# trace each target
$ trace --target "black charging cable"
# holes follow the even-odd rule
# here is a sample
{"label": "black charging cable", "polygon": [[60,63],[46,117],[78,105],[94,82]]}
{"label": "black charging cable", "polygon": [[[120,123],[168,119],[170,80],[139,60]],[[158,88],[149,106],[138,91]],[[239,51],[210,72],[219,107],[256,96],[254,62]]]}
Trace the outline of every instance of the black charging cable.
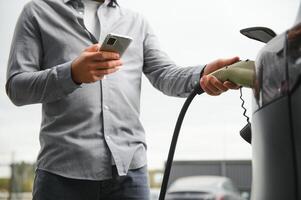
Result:
{"label": "black charging cable", "polygon": [[247,124],[240,130],[240,135],[244,140],[250,144],[251,144],[252,138],[252,132],[251,123],[248,116],[246,114],[247,110],[244,105],[245,103],[244,99],[242,97],[242,87],[240,87],[240,98],[242,102],[241,106],[243,109],[244,110],[243,115],[246,119],[247,120]]}
{"label": "black charging cable", "polygon": [[172,139],[170,146],[169,152],[165,168],[163,179],[160,192],[159,199],[160,200],[164,200],[165,198],[166,193],[169,179],[170,173],[172,166],[174,155],[181,126],[187,110],[190,104],[194,98],[197,94],[201,94],[204,92],[200,86],[199,82],[194,88],[194,89],[187,98],[182,108],[178,117],[176,125],[174,131]]}
{"label": "black charging cable", "polygon": [[[169,180],[170,173],[172,166],[175,151],[178,139],[179,134],[186,112],[192,101],[197,94],[201,94],[204,92],[200,86],[200,84],[196,84],[196,85],[193,90],[187,98],[181,110],[177,120],[176,126],[175,126],[173,135],[170,147],[166,164],[162,183],[159,198],[159,200],[164,200],[167,190],[167,188]],[[240,87],[240,98],[242,101],[242,105],[241,105],[244,110],[243,116],[244,115],[247,119],[247,124],[240,132],[240,134],[247,142],[251,143],[251,123],[249,122],[249,118],[246,114],[246,109],[244,106],[244,101],[242,97],[242,90]]]}

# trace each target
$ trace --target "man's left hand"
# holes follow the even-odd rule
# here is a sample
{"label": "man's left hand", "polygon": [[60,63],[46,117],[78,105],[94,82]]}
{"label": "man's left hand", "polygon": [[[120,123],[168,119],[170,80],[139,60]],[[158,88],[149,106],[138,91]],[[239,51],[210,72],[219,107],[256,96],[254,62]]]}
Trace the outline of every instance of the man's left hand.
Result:
{"label": "man's left hand", "polygon": [[224,59],[219,59],[207,64],[203,72],[202,76],[200,80],[200,84],[202,88],[206,93],[210,95],[215,96],[219,95],[229,89],[237,89],[240,87],[232,82],[226,81],[223,83],[213,76],[208,74],[228,65],[230,65],[234,63],[239,61],[239,57],[232,57],[234,58]]}

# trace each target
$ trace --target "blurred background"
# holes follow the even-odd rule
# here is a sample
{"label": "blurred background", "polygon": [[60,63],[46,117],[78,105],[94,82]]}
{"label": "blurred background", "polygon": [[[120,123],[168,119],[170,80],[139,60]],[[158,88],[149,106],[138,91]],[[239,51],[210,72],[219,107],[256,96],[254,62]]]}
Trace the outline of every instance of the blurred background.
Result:
{"label": "blurred background", "polygon": [[[255,42],[244,37],[239,33],[239,29],[255,26],[264,26],[269,27],[277,33],[281,33],[293,25],[299,3],[298,0],[199,0],[182,1],[178,0],[119,0],[120,5],[140,12],[149,20],[159,38],[162,47],[177,64],[184,67],[205,64],[218,58],[238,56],[243,60],[248,59],[254,60],[263,43]],[[242,140],[239,135],[239,130],[247,123],[242,114],[241,102],[239,98],[239,91],[231,91],[216,97],[211,97],[205,94],[197,97],[189,109],[184,122],[175,157],[176,162],[171,177],[171,181],[185,175],[219,175],[231,178],[247,199],[251,181],[251,146]],[[11,0],[9,1],[0,1],[0,45],[0,141],[0,199],[21,199],[25,197],[18,193],[30,192],[24,196],[29,199],[34,175],[34,165],[39,149],[39,129],[41,117],[41,105],[33,105],[16,107],[9,100],[5,93],[6,69],[11,40],[13,35],[14,27],[20,12],[28,0]],[[148,165],[150,172],[151,187],[158,191],[162,177],[162,171],[166,160],[174,126],[181,107],[185,99],[165,96],[151,86],[147,79],[143,78],[143,89],[141,101],[141,119],[145,127],[148,146]],[[246,106],[250,112],[252,91],[248,89],[243,90]],[[10,195],[9,191],[16,193]]]}

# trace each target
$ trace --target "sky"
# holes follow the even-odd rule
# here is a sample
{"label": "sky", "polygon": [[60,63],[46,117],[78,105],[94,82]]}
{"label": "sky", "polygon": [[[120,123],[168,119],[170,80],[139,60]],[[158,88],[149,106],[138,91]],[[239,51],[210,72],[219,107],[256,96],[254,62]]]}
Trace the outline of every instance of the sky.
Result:
{"label": "sky", "polygon": [[[163,50],[180,66],[191,66],[202,65],[219,58],[238,56],[242,59],[256,59],[257,53],[265,44],[247,39],[239,33],[239,29],[255,26],[264,26],[272,28],[276,33],[280,33],[293,25],[300,0],[191,0],[187,1],[179,0],[119,0],[120,5],[141,12],[149,21],[159,38]],[[175,160],[252,159],[252,147],[239,137],[239,131],[246,123],[241,106],[241,102],[239,98],[239,91],[230,91],[217,97],[212,97],[204,94],[195,98],[186,115],[178,143]],[[41,105],[32,105],[17,107],[12,104],[5,93],[6,69],[11,40],[17,18],[27,0],[12,0],[8,1],[0,1],[0,42],[1,46],[0,51],[0,177],[9,175],[8,165],[12,160],[34,162],[39,151],[39,129],[41,117]],[[148,165],[150,169],[162,168],[166,159],[175,123],[179,112],[185,99],[165,96],[161,92],[154,89],[144,76],[143,81],[141,101],[141,120],[145,127],[148,146]],[[243,92],[248,110],[248,116],[252,114],[251,104],[252,90],[244,88]]]}

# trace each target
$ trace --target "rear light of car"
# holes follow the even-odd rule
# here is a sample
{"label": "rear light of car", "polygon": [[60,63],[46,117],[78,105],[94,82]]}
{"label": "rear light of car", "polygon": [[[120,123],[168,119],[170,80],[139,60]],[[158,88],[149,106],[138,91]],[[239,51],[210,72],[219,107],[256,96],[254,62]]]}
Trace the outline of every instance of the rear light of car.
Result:
{"label": "rear light of car", "polygon": [[217,199],[215,200],[225,200],[224,196],[221,196],[217,197]]}

